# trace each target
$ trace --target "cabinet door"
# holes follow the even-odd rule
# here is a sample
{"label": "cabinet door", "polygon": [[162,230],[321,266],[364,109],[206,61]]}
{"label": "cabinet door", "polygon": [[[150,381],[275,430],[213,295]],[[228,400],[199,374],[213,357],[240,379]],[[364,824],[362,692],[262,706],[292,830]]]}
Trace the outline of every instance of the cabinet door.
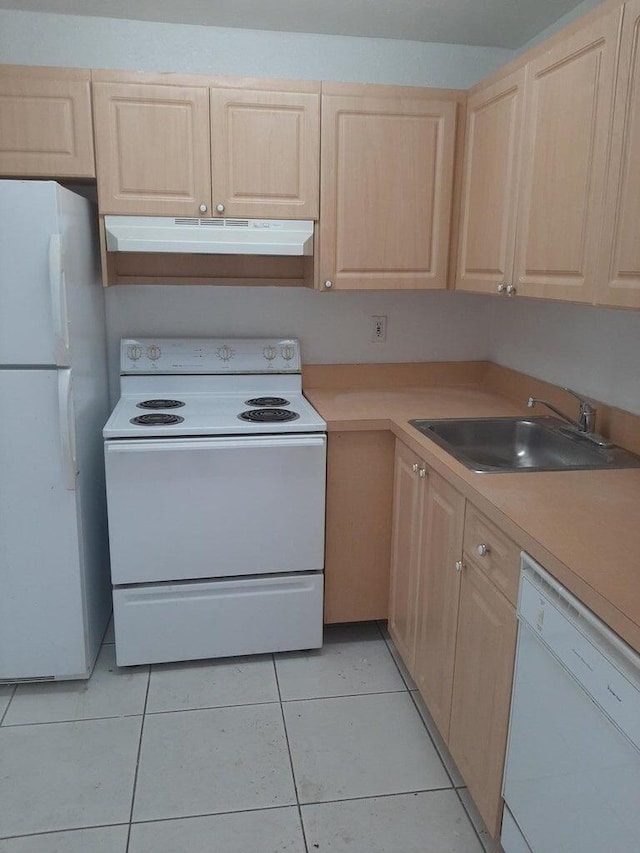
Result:
{"label": "cabinet door", "polygon": [[624,18],[615,104],[614,123],[605,208],[605,216],[596,301],[601,304],[640,308],[640,36],[640,0],[633,0],[625,5]]}
{"label": "cabinet door", "polygon": [[7,67],[0,70],[0,175],[28,177],[95,177],[89,72],[60,69],[38,69],[15,67]]}
{"label": "cabinet door", "polygon": [[394,472],[394,438],[390,431],[329,431],[327,443],[327,483],[324,616],[325,623],[352,622],[387,618],[390,572],[392,500]]}
{"label": "cabinet door", "polygon": [[101,213],[170,216],[210,216],[211,192],[208,89],[146,84],[97,82],[93,84],[99,208]]}
{"label": "cabinet door", "polygon": [[522,157],[523,166],[517,220],[515,273],[517,292],[522,295],[592,302],[602,222],[605,173],[610,130],[620,12],[616,10],[558,44],[528,64],[525,91],[525,112]]}
{"label": "cabinet door", "polygon": [[456,114],[456,102],[386,98],[334,96],[322,97],[320,264],[321,282],[330,281],[333,289],[395,289],[446,288],[447,266],[449,241]]}
{"label": "cabinet door", "polygon": [[456,289],[491,293],[497,291],[497,285],[512,283],[517,199],[517,180],[520,166],[519,157],[521,132],[524,73],[524,67],[494,84],[473,94],[467,102],[467,123],[460,223],[459,257]]}
{"label": "cabinet door", "polygon": [[507,735],[516,639],[516,620],[515,609],[478,568],[469,562],[463,570],[461,583],[451,716],[448,747],[489,830],[495,838],[499,833],[502,811],[501,787]]}
{"label": "cabinet door", "polygon": [[413,676],[416,619],[418,570],[419,526],[427,480],[425,475],[419,476],[424,467],[420,459],[400,442],[396,442],[395,470],[394,477],[390,598],[389,606],[388,629],[396,647],[409,671]]}
{"label": "cabinet door", "polygon": [[456,568],[456,561],[461,561],[465,502],[464,498],[440,476],[432,472],[429,477],[429,487],[421,518],[422,538],[420,549],[418,611],[415,660],[415,681],[445,742],[448,736],[454,666],[460,573]]}
{"label": "cabinet door", "polygon": [[[320,124],[320,99],[318,94],[213,88],[211,92],[211,140],[212,144],[213,214],[246,218],[318,219]],[[225,210],[216,210],[222,204]]]}

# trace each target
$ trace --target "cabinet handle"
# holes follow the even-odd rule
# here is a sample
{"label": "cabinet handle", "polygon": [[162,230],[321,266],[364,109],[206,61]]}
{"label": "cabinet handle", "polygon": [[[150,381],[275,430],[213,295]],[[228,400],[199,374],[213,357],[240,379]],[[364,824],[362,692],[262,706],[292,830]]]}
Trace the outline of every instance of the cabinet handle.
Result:
{"label": "cabinet handle", "polygon": [[457,572],[461,572],[464,566],[463,567],[463,562],[459,560],[455,562],[455,569]]}
{"label": "cabinet handle", "polygon": [[490,547],[485,544],[479,544],[476,548],[476,552],[478,556],[483,557],[487,555],[490,551]]}
{"label": "cabinet handle", "polygon": [[413,463],[412,468],[413,472],[416,473],[418,472],[420,466],[417,462],[415,463]]}
{"label": "cabinet handle", "polygon": [[506,288],[506,293],[508,296],[512,296],[516,294],[517,290],[515,286],[510,284]]}
{"label": "cabinet handle", "polygon": [[333,286],[333,282],[329,280],[326,280],[324,283],[324,287],[328,289],[329,289]]}
{"label": "cabinet handle", "polygon": [[419,477],[421,478],[425,478],[426,476],[426,469],[424,468],[420,468],[419,471]]}
{"label": "cabinet handle", "polygon": [[216,206],[216,211],[219,213],[223,213],[225,210],[225,205],[221,203],[217,205]]}
{"label": "cabinet handle", "polygon": [[507,287],[506,283],[502,282],[497,284],[497,293],[501,293],[505,292]]}
{"label": "cabinet handle", "polygon": [[199,211],[202,213],[206,213],[208,208],[206,204],[201,204],[199,207]]}

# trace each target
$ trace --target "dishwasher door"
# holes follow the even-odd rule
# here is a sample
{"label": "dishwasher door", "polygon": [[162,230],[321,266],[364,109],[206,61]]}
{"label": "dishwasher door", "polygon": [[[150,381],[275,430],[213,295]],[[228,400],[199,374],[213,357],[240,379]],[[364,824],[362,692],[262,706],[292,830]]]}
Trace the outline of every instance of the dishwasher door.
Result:
{"label": "dishwasher door", "polygon": [[519,607],[519,631],[508,747],[504,781],[505,817],[501,840],[506,853],[522,853],[528,849],[536,853],[627,853],[639,849],[640,829],[640,665],[638,657],[542,569],[524,554]]}

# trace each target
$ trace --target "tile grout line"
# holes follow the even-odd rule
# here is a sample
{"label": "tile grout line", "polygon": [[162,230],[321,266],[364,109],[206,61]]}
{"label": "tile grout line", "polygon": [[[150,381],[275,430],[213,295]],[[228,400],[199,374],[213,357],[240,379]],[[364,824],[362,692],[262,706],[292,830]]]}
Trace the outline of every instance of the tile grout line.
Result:
{"label": "tile grout line", "polygon": [[24,833],[20,835],[0,836],[0,841],[6,841],[27,838],[36,838],[42,836],[50,836],[59,835],[65,833],[82,832],[88,830],[103,829],[107,829],[115,827],[128,827],[129,823],[124,822],[99,824],[77,827],[68,827],[60,829],[45,830],[36,832]]}
{"label": "tile grout line", "polygon": [[9,701],[8,699],[7,705],[0,719],[0,726],[4,725],[3,724],[5,719],[14,696],[17,689],[17,684],[14,684],[10,692]]}
{"label": "tile grout line", "polygon": [[276,662],[275,655],[271,655],[272,659],[279,700],[281,715],[287,748],[294,787],[299,820],[303,838],[304,850],[309,853],[302,813],[296,778],[294,768],[292,755],[286,723],[283,704],[280,687]]}
{"label": "tile grout line", "polygon": [[136,792],[139,770],[142,742],[146,716],[146,711],[148,700],[152,670],[152,666],[150,664],[148,674],[148,678],[142,715],[142,719],[139,739],[136,760],[130,811],[127,834],[125,853],[129,853],[130,841]]}

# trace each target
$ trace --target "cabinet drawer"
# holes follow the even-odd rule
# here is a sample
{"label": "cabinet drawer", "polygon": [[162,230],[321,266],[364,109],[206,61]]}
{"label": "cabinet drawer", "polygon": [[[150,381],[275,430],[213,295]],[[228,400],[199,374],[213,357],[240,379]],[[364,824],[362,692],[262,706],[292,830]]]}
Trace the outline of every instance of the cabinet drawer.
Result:
{"label": "cabinet drawer", "polygon": [[516,605],[519,577],[520,548],[495,525],[469,503],[466,514],[463,546],[464,558],[480,568],[504,594],[512,604]]}

